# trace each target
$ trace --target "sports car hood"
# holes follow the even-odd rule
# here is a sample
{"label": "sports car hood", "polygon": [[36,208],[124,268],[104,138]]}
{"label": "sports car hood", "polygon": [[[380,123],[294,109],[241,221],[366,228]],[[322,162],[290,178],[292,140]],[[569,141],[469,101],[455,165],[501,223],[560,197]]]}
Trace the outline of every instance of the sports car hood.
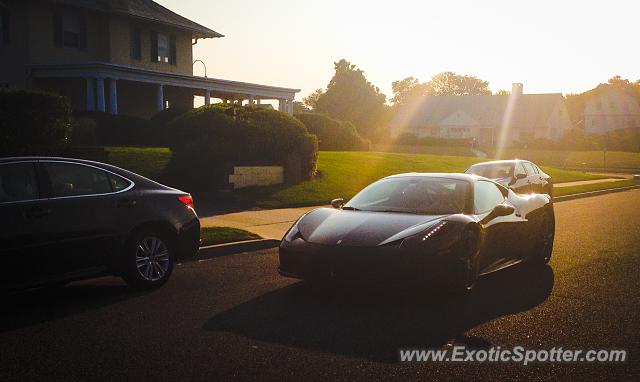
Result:
{"label": "sports car hood", "polygon": [[[355,211],[326,208],[319,208],[305,215],[298,224],[298,228],[302,236],[306,241],[317,244],[363,247],[374,246],[386,243],[390,239],[397,240],[416,233],[414,228],[427,228],[445,215],[423,215],[399,213]],[[406,235],[402,235],[403,231],[407,231]]]}

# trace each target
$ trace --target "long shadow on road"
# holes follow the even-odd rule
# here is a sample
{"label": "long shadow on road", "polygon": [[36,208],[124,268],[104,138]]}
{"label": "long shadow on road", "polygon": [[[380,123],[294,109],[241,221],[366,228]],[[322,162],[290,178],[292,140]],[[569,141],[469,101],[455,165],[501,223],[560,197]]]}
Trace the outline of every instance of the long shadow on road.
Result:
{"label": "long shadow on road", "polygon": [[408,289],[398,290],[380,289],[354,292],[343,289],[336,289],[320,291],[311,289],[303,283],[297,283],[268,293],[216,315],[205,323],[204,330],[229,332],[267,342],[283,344],[307,349],[361,357],[384,362],[396,362],[398,348],[442,347],[452,340],[459,344],[463,343],[470,347],[487,347],[492,345],[484,340],[465,337],[467,331],[486,322],[502,316],[528,310],[544,302],[551,293],[554,283],[554,272],[549,266],[541,267],[516,267],[484,278],[471,296],[453,296],[437,289]]}

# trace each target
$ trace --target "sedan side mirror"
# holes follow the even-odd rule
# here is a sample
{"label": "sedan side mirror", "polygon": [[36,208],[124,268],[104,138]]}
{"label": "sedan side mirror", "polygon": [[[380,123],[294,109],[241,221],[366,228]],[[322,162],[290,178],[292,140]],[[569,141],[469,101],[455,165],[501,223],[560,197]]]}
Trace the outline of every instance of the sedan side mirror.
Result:
{"label": "sedan side mirror", "polygon": [[337,209],[341,208],[344,204],[344,199],[342,198],[336,198],[331,201],[331,205],[332,207]]}

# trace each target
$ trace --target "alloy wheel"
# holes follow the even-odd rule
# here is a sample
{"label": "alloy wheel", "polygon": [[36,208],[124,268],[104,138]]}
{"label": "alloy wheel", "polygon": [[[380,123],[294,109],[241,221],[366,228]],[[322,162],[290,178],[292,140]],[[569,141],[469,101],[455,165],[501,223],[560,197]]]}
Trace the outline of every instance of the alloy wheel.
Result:
{"label": "alloy wheel", "polygon": [[136,251],[136,264],[139,275],[145,280],[154,282],[163,278],[168,272],[170,265],[169,251],[167,245],[160,239],[156,237],[146,237],[139,242]]}

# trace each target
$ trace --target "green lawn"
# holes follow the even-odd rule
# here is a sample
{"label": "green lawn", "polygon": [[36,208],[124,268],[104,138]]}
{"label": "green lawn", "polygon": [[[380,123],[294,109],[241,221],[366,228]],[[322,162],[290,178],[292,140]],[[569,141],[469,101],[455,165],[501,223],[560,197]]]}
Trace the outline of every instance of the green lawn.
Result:
{"label": "green lawn", "polygon": [[[266,207],[298,206],[307,205],[324,204],[337,197],[348,199],[364,187],[374,181],[389,175],[408,172],[462,172],[470,165],[487,159],[472,157],[443,156],[433,155],[372,152],[324,152],[319,153],[318,165],[319,175],[316,179],[291,186],[285,187],[259,188],[238,192],[240,198],[249,201],[255,201],[259,205]],[[598,179],[603,177],[577,172],[545,167],[542,169],[553,177],[556,182],[564,182],[578,180]]]}
{"label": "green lawn", "polygon": [[228,227],[203,227],[201,230],[201,234],[202,246],[203,246],[234,242],[257,239],[261,239],[260,236],[251,232],[240,229]]}
{"label": "green lawn", "polygon": [[613,188],[618,188],[631,186],[640,184],[638,182],[632,179],[627,179],[627,180],[608,182],[590,184],[577,186],[559,187],[554,188],[553,192],[554,196],[560,196],[581,193],[600,190],[608,189]]}
{"label": "green lawn", "polygon": [[151,179],[158,180],[164,169],[171,157],[171,152],[169,148],[163,147],[104,147],[108,153],[110,163],[114,165],[142,175]]}
{"label": "green lawn", "polygon": [[[527,159],[540,165],[560,167],[579,168],[600,168],[604,167],[604,158],[603,151],[573,151],[551,150],[529,149],[505,149],[502,158],[518,158]],[[609,151],[606,156],[606,167],[611,169],[620,168],[631,168],[640,169],[640,153],[629,152]]]}

